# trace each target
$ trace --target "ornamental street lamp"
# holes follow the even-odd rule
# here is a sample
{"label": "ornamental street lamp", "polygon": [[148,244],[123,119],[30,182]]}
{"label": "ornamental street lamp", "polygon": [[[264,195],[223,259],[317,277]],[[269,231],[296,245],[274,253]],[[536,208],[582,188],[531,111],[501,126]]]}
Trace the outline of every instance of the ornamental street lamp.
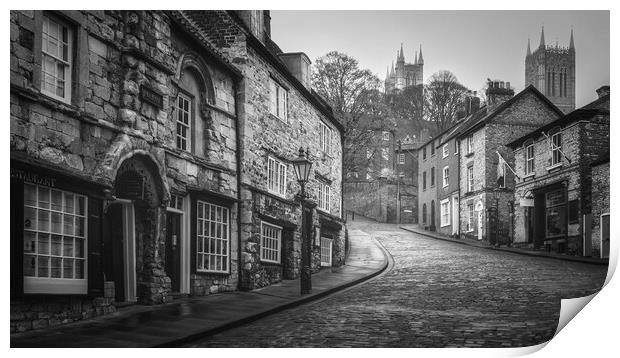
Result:
{"label": "ornamental street lamp", "polygon": [[305,185],[308,181],[312,165],[312,161],[308,160],[304,152],[303,148],[299,148],[299,158],[292,161],[296,176],[301,188],[298,197],[301,203],[302,213],[301,238],[301,249],[302,253],[301,258],[301,295],[310,294],[312,289],[311,276],[311,252],[310,237],[308,227],[310,225],[312,205],[306,197],[305,189]]}

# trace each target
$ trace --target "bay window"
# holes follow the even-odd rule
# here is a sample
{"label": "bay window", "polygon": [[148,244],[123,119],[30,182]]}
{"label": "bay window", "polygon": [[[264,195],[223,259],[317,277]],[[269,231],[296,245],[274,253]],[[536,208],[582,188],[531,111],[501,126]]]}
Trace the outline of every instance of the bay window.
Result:
{"label": "bay window", "polygon": [[44,186],[25,183],[24,188],[24,259],[23,263],[24,281],[24,293],[45,293],[86,294],[88,289],[87,276],[87,206],[87,197],[68,191],[60,190]]}
{"label": "bay window", "polygon": [[196,268],[197,272],[204,272],[229,273],[229,248],[230,244],[229,231],[229,208],[198,200],[197,203],[197,224],[196,247]]}

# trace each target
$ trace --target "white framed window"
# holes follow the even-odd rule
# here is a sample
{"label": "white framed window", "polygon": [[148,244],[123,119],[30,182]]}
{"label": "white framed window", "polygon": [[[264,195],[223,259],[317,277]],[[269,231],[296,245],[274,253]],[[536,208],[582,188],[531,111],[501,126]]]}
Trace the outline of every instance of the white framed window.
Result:
{"label": "white framed window", "polygon": [[390,133],[387,131],[383,131],[382,134],[383,141],[389,141],[390,139]]}
{"label": "white framed window", "polygon": [[329,267],[332,266],[332,259],[333,243],[333,239],[332,239],[325,237],[321,237],[320,242],[320,254],[321,266],[325,267]]}
{"label": "white framed window", "polygon": [[286,165],[282,162],[272,157],[268,157],[268,190],[273,193],[283,197],[286,195],[287,177],[287,169]]}
{"label": "white framed window", "polygon": [[443,171],[442,179],[443,177],[443,187],[447,187],[449,184],[449,167],[447,166],[445,168],[444,166],[442,173]]}
{"label": "white framed window", "polygon": [[170,201],[168,205],[168,208],[175,209],[181,211],[185,210],[184,209],[184,198],[180,196],[171,193],[170,197]]}
{"label": "white framed window", "polygon": [[473,153],[473,133],[471,134],[469,134],[466,139],[467,150],[467,154]]}
{"label": "white framed window", "polygon": [[474,176],[473,165],[467,167],[467,192],[473,192],[474,188]]}
{"label": "white framed window", "polygon": [[552,159],[552,163],[550,164],[555,165],[561,163],[562,159],[561,149],[562,147],[562,141],[561,132],[557,132],[551,136],[551,143]]}
{"label": "white framed window", "polygon": [[88,242],[87,231],[87,197],[73,192],[37,185],[25,183],[24,188],[24,259],[23,263],[24,281],[24,293],[45,293],[86,294],[88,289],[87,274],[87,248]]}
{"label": "white framed window", "polygon": [[444,144],[446,145],[443,145],[442,150],[442,158],[445,158],[449,156],[449,149],[448,144]]}
{"label": "white framed window", "polygon": [[260,260],[265,262],[276,263],[281,263],[281,245],[282,227],[264,222],[261,222],[261,237]]}
{"label": "white framed window", "polygon": [[432,167],[430,173],[430,179],[431,181],[430,186],[433,187],[435,186],[435,169],[436,168]]}
{"label": "white framed window", "polygon": [[403,153],[399,153],[398,157],[398,161],[400,165],[404,165],[405,163],[405,154]]}
{"label": "white framed window", "polygon": [[318,190],[318,208],[328,212],[330,211],[331,193],[331,187],[327,184],[320,182],[319,181]]}
{"label": "white framed window", "polygon": [[71,103],[71,87],[73,39],[72,29],[66,23],[44,14],[42,26],[42,51],[41,68],[42,72],[41,79],[41,92],[49,96],[67,103]]}
{"label": "white framed window", "polygon": [[332,129],[323,122],[319,120],[319,144],[321,149],[327,154],[332,154]]}
{"label": "white framed window", "polygon": [[229,209],[225,207],[198,200],[197,203],[197,225],[196,248],[196,270],[199,272],[210,272],[229,273],[229,249],[230,241]]}
{"label": "white framed window", "polygon": [[441,226],[442,227],[450,225],[450,199],[445,199],[440,202],[440,210],[441,218],[440,222]]}
{"label": "white framed window", "polygon": [[526,160],[525,173],[526,175],[533,174],[534,172],[535,167],[534,160],[534,146],[535,145],[531,144],[526,147],[525,153],[526,151]]}
{"label": "white framed window", "polygon": [[473,202],[471,202],[467,204],[467,206],[468,218],[466,230],[467,232],[471,232],[474,231],[474,221],[475,217],[474,206]]}
{"label": "white framed window", "polygon": [[454,142],[454,153],[455,155],[459,153],[459,142],[460,141],[456,140]]}
{"label": "white framed window", "polygon": [[191,129],[192,107],[192,99],[188,96],[180,92],[177,98],[176,119],[176,144],[177,148],[187,151],[191,151]]}
{"label": "white framed window", "polygon": [[277,117],[283,121],[287,123],[288,115],[287,110],[288,94],[287,90],[284,88],[274,80],[270,78],[270,112]]}

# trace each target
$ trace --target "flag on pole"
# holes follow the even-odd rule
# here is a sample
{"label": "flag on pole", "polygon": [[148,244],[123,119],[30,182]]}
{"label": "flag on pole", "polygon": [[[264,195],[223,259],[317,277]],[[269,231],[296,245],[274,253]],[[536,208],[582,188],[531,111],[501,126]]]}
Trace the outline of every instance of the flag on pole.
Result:
{"label": "flag on pole", "polygon": [[506,168],[510,169],[510,170],[514,175],[517,179],[520,179],[516,172],[497,150],[496,152],[498,156],[497,175],[497,182],[499,187],[506,187]]}

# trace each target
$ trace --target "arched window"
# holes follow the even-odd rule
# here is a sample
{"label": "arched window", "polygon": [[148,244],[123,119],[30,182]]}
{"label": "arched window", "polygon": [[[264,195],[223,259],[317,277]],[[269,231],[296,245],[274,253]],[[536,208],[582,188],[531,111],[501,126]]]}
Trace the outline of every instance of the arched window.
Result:
{"label": "arched window", "polygon": [[202,138],[206,137],[202,134],[208,129],[208,122],[210,115],[207,105],[215,105],[214,91],[209,70],[199,57],[194,54],[185,54],[180,60],[177,70],[178,92],[176,99],[174,101],[174,111],[173,115],[175,122],[175,146],[179,149],[203,156],[205,155],[207,144]]}
{"label": "arched window", "polygon": [[435,226],[435,202],[433,199],[431,202],[431,206],[430,223],[431,227]]}
{"label": "arched window", "polygon": [[427,208],[425,203],[423,204],[422,213],[422,223],[425,224],[426,224],[427,220]]}

